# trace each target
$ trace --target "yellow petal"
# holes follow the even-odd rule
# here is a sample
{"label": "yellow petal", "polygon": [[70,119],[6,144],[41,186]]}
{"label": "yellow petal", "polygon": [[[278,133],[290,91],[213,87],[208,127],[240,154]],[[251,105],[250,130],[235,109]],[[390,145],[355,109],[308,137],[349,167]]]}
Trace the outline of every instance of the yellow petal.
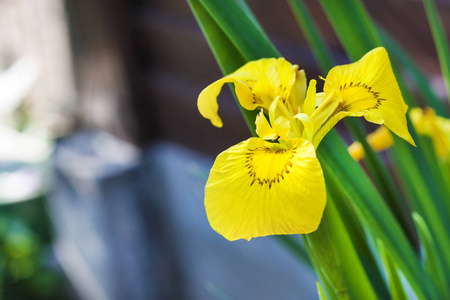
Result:
{"label": "yellow petal", "polygon": [[211,170],[205,189],[205,205],[207,216],[212,228],[229,240],[245,239],[249,240],[254,237],[281,234],[298,234],[309,233],[316,230],[321,220],[326,201],[326,192],[324,178],[320,164],[316,157],[314,148],[311,143],[304,139],[292,139],[289,144],[270,143],[258,138],[251,138],[228,149],[218,156]]}
{"label": "yellow petal", "polygon": [[316,101],[316,80],[311,80],[308,88],[306,98],[304,104],[302,108],[302,113],[304,113],[310,116],[312,115],[315,109]]}
{"label": "yellow petal", "polygon": [[310,116],[304,113],[297,113],[293,118],[298,120],[302,123],[303,127],[302,137],[308,140],[312,140],[312,136],[314,132],[314,124]]}
{"label": "yellow petal", "polygon": [[[383,151],[389,148],[393,145],[394,141],[392,136],[389,130],[384,126],[380,126],[378,129],[371,133],[367,137],[367,141],[368,143],[374,151],[379,152]],[[351,144],[348,148],[350,154],[354,160],[358,161],[364,158],[365,154],[364,150],[360,142],[355,141],[355,142]]]}
{"label": "yellow petal", "polygon": [[[291,93],[289,97],[289,102],[288,100],[289,105],[288,109],[289,109],[295,114],[299,112],[299,108],[301,107],[303,102],[305,98],[307,87],[307,81],[305,72],[302,68],[302,70],[297,70],[295,78],[295,82],[292,88]],[[294,65],[295,68],[298,68],[298,66]]]}
{"label": "yellow petal", "polygon": [[[388,55],[385,49],[380,47],[373,50],[368,53],[356,63],[335,67],[331,69],[326,78],[324,87],[325,97],[324,104],[330,96],[339,103],[336,105],[327,104],[334,110],[328,112],[328,116],[324,121],[329,124],[322,124],[323,129],[329,130],[341,119],[347,116],[363,116],[370,122],[379,124],[383,124],[393,132],[413,145],[415,145],[408,131],[405,114],[407,110],[407,106],[404,102],[399,88],[391,67]],[[315,139],[315,145],[329,131],[317,133],[319,139]]]}
{"label": "yellow petal", "polygon": [[389,148],[393,145],[394,141],[394,140],[389,130],[384,126],[380,126],[378,129],[371,133],[367,136],[367,141],[371,148],[377,152],[383,151]]}
{"label": "yellow petal", "polygon": [[[218,107],[217,98],[224,84],[228,82],[233,82],[235,85],[235,90],[237,95],[239,99],[253,99],[253,94],[248,86],[244,83],[233,78],[229,77],[225,77],[211,84],[202,91],[199,96],[197,103],[198,108],[200,113],[204,118],[209,119],[214,126],[218,127],[222,127],[223,124],[221,119],[218,114]],[[254,107],[252,109],[256,108],[257,104],[254,104]]]}
{"label": "yellow petal", "polygon": [[316,93],[316,107],[320,106],[325,99],[325,93],[323,92],[319,93]]}
{"label": "yellow petal", "polygon": [[282,139],[287,140],[290,138],[294,138],[294,137],[290,132],[291,126],[290,122],[286,117],[282,116],[279,116],[275,121],[273,125],[273,128],[275,131]]}
{"label": "yellow petal", "polygon": [[293,86],[296,80],[296,76],[297,66],[293,66],[283,58],[268,58],[250,62],[227,76],[213,83],[204,89],[199,96],[198,101],[198,107],[200,112],[205,118],[210,119],[213,125],[217,127],[222,127],[222,122],[218,114],[218,109],[217,98],[224,84],[228,82],[234,83],[236,94],[241,106],[248,110],[253,110],[259,107],[268,110],[273,100],[278,96],[284,101],[289,98]]}
{"label": "yellow petal", "polygon": [[352,143],[348,148],[349,153],[355,161],[358,161],[365,157],[365,153],[361,143],[357,141],[356,141]]}
{"label": "yellow petal", "polygon": [[409,114],[413,124],[417,132],[422,135],[429,136],[433,143],[437,156],[444,159],[450,157],[450,120],[436,115],[434,110],[430,108],[423,110],[419,108],[414,108],[410,110]]}
{"label": "yellow petal", "polygon": [[265,116],[263,112],[260,112],[257,116],[255,123],[256,125],[256,132],[260,138],[261,138],[265,140],[276,140],[279,136],[276,132],[270,125]]}

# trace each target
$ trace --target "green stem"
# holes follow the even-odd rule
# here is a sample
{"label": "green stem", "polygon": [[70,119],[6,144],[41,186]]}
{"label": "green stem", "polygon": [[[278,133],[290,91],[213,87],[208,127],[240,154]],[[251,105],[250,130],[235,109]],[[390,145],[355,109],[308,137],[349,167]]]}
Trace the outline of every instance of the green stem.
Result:
{"label": "green stem", "polygon": [[[325,218],[324,216],[318,229],[312,233],[305,235],[305,239],[311,250],[311,259],[315,261],[318,266],[319,270],[315,270],[322,272],[325,280],[332,288],[334,293],[338,299],[349,299],[348,290],[345,282],[341,265],[335,246],[332,241],[326,216]],[[330,293],[332,291],[326,290]]]}

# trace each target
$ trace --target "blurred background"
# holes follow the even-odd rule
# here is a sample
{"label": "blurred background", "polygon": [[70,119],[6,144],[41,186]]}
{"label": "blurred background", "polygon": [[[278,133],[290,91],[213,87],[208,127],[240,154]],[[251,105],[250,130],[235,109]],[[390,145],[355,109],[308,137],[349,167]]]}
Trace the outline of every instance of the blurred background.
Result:
{"label": "blurred background", "polygon": [[[317,299],[314,274],[274,238],[260,238],[249,241],[228,242],[209,227],[203,207],[203,188],[215,155],[250,136],[249,132],[228,89],[224,89],[220,99],[220,113],[225,125],[219,130],[198,114],[195,101],[203,88],[221,77],[221,72],[186,1],[140,0],[0,0],[0,184],[0,299]],[[428,75],[439,95],[446,95],[433,42],[421,0],[366,0],[365,4],[374,19],[400,42]],[[285,1],[249,0],[247,2],[276,46],[287,59],[303,68],[310,79],[322,75]],[[307,4],[338,63],[342,64],[348,61],[318,2],[307,0]],[[450,34],[450,1],[436,0],[446,32]]]}

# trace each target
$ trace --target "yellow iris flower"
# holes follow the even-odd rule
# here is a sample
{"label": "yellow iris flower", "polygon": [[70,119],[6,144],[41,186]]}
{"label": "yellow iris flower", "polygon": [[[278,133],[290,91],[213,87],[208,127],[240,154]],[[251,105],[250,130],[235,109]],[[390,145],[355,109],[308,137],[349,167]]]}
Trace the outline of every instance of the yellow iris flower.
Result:
{"label": "yellow iris flower", "polygon": [[254,237],[282,234],[305,234],[316,230],[321,220],[326,201],[326,190],[324,176],[315,151],[322,139],[337,122],[347,116],[363,116],[370,122],[383,124],[393,132],[414,145],[407,128],[405,114],[407,109],[400,92],[385,49],[377,48],[368,53],[356,63],[333,67],[325,79],[324,93],[316,93],[316,81],[311,79],[308,89],[304,72],[282,58],[271,58],[250,62],[231,74],[211,84],[202,91],[198,100],[199,112],[219,128],[223,125],[218,113],[217,97],[226,81],[234,83],[236,94],[241,105],[247,110],[261,109],[255,121],[258,138],[254,137],[235,145],[218,155],[211,170],[205,189],[205,207],[208,219],[212,228],[229,240],[245,239],[249,240]]}
{"label": "yellow iris flower", "polygon": [[434,110],[431,108],[427,108],[423,110],[417,107],[411,109],[409,113],[412,122],[418,134],[421,134],[430,137],[433,143],[437,156],[442,159],[450,159],[450,120],[436,115]]}

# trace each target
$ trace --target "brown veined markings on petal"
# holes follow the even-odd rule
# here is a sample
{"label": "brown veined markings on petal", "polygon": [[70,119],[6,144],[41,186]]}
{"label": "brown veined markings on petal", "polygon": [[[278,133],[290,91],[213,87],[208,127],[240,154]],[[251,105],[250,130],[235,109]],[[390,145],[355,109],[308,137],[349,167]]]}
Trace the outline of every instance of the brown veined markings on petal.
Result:
{"label": "brown veined markings on petal", "polygon": [[[316,229],[320,222],[326,201],[326,189],[322,170],[319,162],[316,157],[313,145],[305,139],[292,139],[289,145],[270,143],[259,138],[250,138],[224,151],[216,158],[205,188],[205,209],[212,228],[229,240],[245,239],[249,240],[254,237],[276,234],[294,234],[309,233]],[[269,187],[270,182],[263,179],[273,180],[285,167],[290,173],[283,173],[284,179],[280,178]],[[256,177],[263,181],[261,185],[257,180],[251,185],[254,178],[249,172],[252,165]],[[251,166],[246,166],[250,162]],[[288,163],[292,164],[291,168]]]}
{"label": "brown veined markings on petal", "polygon": [[283,180],[286,175],[289,174],[292,167],[292,163],[291,161],[297,148],[293,147],[289,149],[285,149],[279,148],[277,144],[273,144],[277,146],[263,146],[253,149],[249,149],[246,155],[246,167],[248,170],[248,174],[252,180],[250,186],[254,184],[258,184],[262,186],[268,185],[269,189],[275,184]]}
{"label": "brown veined markings on petal", "polygon": [[380,97],[380,93],[376,91],[370,86],[361,82],[354,83],[353,81],[342,85],[339,87],[341,101],[334,110],[321,125],[314,135],[313,144],[317,145],[316,141],[320,142],[327,132],[343,118],[347,116],[362,116],[365,112],[376,109],[387,99]]}
{"label": "brown veined markings on petal", "polygon": [[378,108],[385,99],[380,97],[380,92],[374,91],[372,87],[364,83],[360,82],[355,83],[351,82],[340,86],[340,90],[342,98],[342,104],[341,111],[346,111],[350,113],[354,112],[355,113],[374,109]]}

